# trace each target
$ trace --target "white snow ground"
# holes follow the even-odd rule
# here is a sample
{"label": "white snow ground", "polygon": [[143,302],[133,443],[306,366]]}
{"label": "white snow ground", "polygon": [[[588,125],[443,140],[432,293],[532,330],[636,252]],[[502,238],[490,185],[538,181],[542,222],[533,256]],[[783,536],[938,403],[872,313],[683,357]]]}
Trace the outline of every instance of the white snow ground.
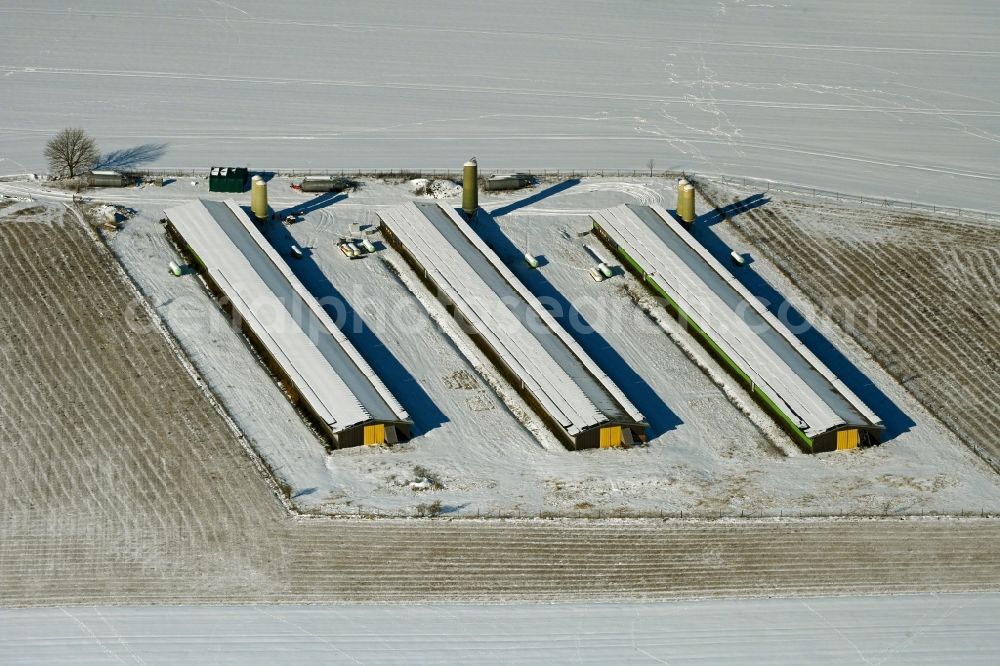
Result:
{"label": "white snow ground", "polygon": [[996,211],[1000,169],[996,157],[1000,139],[999,4],[980,0],[918,1],[785,0],[771,3],[736,0],[684,3],[513,0],[499,4],[435,1],[413,3],[300,1],[293,7],[267,0],[149,2],[14,0],[0,6],[0,174],[43,170],[42,146],[47,136],[68,125],[91,130],[105,150],[125,151],[118,159],[161,166],[207,167],[213,164],[248,164],[252,167],[389,168],[456,167],[475,154],[484,168],[642,168],[653,158],[657,167],[768,178],[839,191]]}
{"label": "white snow ground", "polygon": [[362,664],[466,663],[489,664],[791,664],[994,664],[1000,645],[1000,594],[738,600],[646,604],[466,605],[391,606],[356,605],[334,606],[99,607],[0,610],[0,663],[10,666],[17,664],[213,664],[222,665],[351,663]]}
{"label": "white snow ground", "polygon": [[[880,448],[804,456],[730,378],[717,370],[712,378],[699,368],[719,366],[647,296],[633,276],[619,275],[598,284],[590,280],[591,251],[608,254],[594,237],[576,235],[590,226],[586,211],[627,202],[672,202],[673,185],[657,179],[594,179],[574,184],[558,183],[484,199],[483,206],[497,217],[482,216],[478,228],[531,290],[565,316],[570,326],[587,324],[595,330],[577,340],[652,423],[650,445],[625,451],[566,451],[501,379],[394,251],[385,247],[374,256],[349,262],[336,248],[336,241],[352,227],[377,223],[374,209],[410,199],[406,184],[368,183],[354,194],[315,198],[293,192],[281,178],[270,183],[270,202],[275,209],[310,207],[304,221],[289,228],[271,224],[267,234],[282,252],[294,242],[308,251],[309,259],[289,263],[319,299],[338,294],[349,305],[333,317],[416,421],[412,441],[386,449],[351,448],[328,454],[211,301],[196,277],[173,278],[165,267],[175,256],[158,222],[162,208],[194,196],[208,196],[204,182],[177,181],[166,186],[92,192],[142,211],[111,239],[113,247],[217,395],[304,510],[339,513],[370,512],[410,515],[438,500],[450,515],[533,515],[541,512],[567,515],[747,513],[786,514],[1000,512],[1000,485],[992,472],[847,337],[838,331],[762,258],[752,267],[797,306],[913,424],[889,423],[888,439]],[[3,183],[0,191],[53,197],[38,183]],[[544,258],[538,271],[529,270],[521,258],[525,250]],[[659,321],[644,314],[631,298],[638,298]]]}

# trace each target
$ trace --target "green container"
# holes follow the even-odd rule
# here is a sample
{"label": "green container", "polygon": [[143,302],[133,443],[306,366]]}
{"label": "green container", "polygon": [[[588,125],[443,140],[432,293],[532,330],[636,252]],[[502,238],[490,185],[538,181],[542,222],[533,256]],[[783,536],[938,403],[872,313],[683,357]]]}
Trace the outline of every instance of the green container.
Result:
{"label": "green container", "polygon": [[243,167],[212,167],[210,171],[209,180],[209,191],[214,192],[224,192],[241,193],[246,191],[249,177],[248,169]]}

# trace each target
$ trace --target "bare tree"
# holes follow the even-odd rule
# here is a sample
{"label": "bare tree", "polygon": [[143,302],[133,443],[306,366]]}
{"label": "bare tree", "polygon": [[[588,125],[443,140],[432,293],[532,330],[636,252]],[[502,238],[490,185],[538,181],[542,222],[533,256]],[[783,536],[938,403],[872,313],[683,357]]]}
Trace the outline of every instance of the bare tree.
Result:
{"label": "bare tree", "polygon": [[100,155],[95,141],[79,128],[68,128],[61,131],[46,144],[44,155],[48,162],[50,171],[57,175],[67,175],[71,178],[83,171],[92,167],[99,159]]}
{"label": "bare tree", "polygon": [[654,159],[650,158],[646,163],[647,168],[648,168],[650,173],[650,177],[654,176],[653,175],[653,171],[655,167],[655,163],[656,164]]}

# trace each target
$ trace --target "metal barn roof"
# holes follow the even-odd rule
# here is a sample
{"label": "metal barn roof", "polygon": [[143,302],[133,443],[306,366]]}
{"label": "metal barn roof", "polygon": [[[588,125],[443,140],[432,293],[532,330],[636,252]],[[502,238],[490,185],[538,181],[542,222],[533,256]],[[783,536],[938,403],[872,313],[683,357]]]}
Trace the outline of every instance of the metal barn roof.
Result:
{"label": "metal barn roof", "polygon": [[594,220],[677,304],[779,407],[809,438],[845,426],[881,427],[880,419],[856,396],[719,262],[662,207],[625,204],[592,214]]}
{"label": "metal barn roof", "polygon": [[408,414],[315,299],[305,288],[240,207],[232,201],[220,202],[202,200],[167,209],[165,213],[176,231],[194,251],[208,273],[274,360],[291,379],[302,398],[335,433],[370,420],[393,422],[408,421]]}
{"label": "metal barn roof", "polygon": [[618,421],[642,423],[644,418],[621,391],[547,311],[535,297],[454,211],[432,203],[413,202],[378,212],[382,221],[413,256],[431,279],[518,377],[548,413],[572,436],[603,423]]}

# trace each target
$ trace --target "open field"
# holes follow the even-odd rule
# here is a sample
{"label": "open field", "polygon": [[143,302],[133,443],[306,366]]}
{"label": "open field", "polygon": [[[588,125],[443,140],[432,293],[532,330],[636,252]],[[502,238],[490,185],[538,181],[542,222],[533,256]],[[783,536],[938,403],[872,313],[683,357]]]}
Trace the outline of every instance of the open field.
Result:
{"label": "open field", "polygon": [[464,605],[460,604],[407,607],[366,604],[343,606],[261,606],[19,609],[0,612],[0,662],[20,665],[22,659],[56,665],[211,663],[216,666],[295,665],[318,663],[419,664],[694,664],[796,666],[803,664],[897,664],[937,666],[942,663],[993,666],[1000,643],[1000,594],[922,595],[888,597],[726,600],[662,603]]}
{"label": "open field", "polygon": [[799,0],[777,3],[724,0],[694,3],[509,0],[497,6],[437,0],[399,6],[308,0],[291,7],[268,0],[146,2],[13,0],[0,6],[0,90],[7,103],[0,105],[0,173],[40,172],[43,140],[65,126],[84,126],[113,157],[108,163],[207,168],[212,164],[281,167],[443,168],[477,154],[483,168],[643,168],[651,158],[659,168],[760,177],[846,192],[997,211],[1000,98],[996,84],[1000,15],[994,2],[917,0],[902,7],[896,1]]}
{"label": "open field", "polygon": [[204,561],[203,573],[213,572],[222,580],[242,567],[210,544],[227,542],[226,553],[241,539],[249,552],[256,537],[234,529],[235,525],[264,524],[285,514],[227,425],[182,366],[133,293],[127,288],[111,255],[88,237],[85,229],[64,209],[51,207],[46,219],[26,217],[0,221],[0,251],[3,267],[0,348],[4,370],[0,377],[0,466],[4,469],[0,492],[3,518],[2,535],[3,598],[6,603],[32,600],[31,586],[71,575],[104,577],[101,586],[128,585],[114,576],[115,565],[133,569],[137,576],[175,574],[188,568],[175,553]]}
{"label": "open field", "polygon": [[[882,366],[968,444],[1000,468],[1000,411],[997,401],[1000,391],[1000,295],[1000,226],[961,219],[937,219],[924,215],[804,202],[777,197],[766,204],[734,215],[723,227],[740,242],[767,258]],[[719,205],[726,206],[760,193],[737,190],[727,191],[707,183],[702,186]]]}
{"label": "open field", "polygon": [[142,602],[181,603],[272,601],[353,601],[619,599],[655,599],[726,596],[997,590],[1000,579],[1000,522],[989,519],[952,519],[773,521],[518,521],[294,520],[286,514],[231,433],[134,299],[111,259],[73,218],[52,213],[47,221],[26,218],[0,223],[1,309],[5,364],[0,395],[0,463],[5,471],[0,492],[0,603],[5,606]]}

